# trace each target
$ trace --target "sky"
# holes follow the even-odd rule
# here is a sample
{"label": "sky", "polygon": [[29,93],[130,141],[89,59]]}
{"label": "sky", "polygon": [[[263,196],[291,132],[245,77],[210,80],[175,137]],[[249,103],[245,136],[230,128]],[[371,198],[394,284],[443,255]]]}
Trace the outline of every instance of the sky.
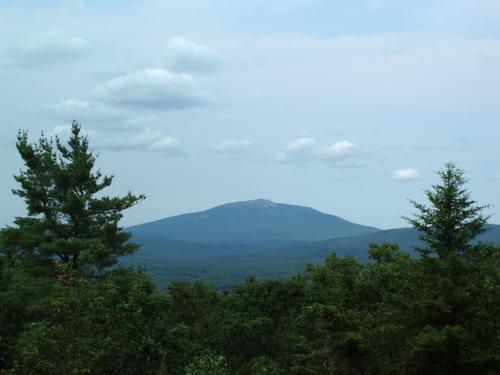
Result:
{"label": "sky", "polygon": [[182,213],[203,210],[222,203],[260,198],[312,207],[358,223],[384,228],[405,226],[402,216],[415,212],[408,200],[425,201],[424,191],[439,181],[434,173],[453,160],[466,171],[473,199],[491,205],[492,222],[498,223],[500,160],[498,153],[500,134],[500,6],[499,0],[349,0],[182,0],[115,0],[111,1],[1,0],[0,11],[0,225],[10,225],[15,217],[25,215],[24,202],[10,192],[16,186],[13,177],[23,166],[14,144],[18,129],[28,130],[34,143],[42,133],[64,139],[73,120],[79,121],[98,157],[98,168],[116,177],[107,194],[144,193],[148,198],[125,213],[123,225],[132,225]]}

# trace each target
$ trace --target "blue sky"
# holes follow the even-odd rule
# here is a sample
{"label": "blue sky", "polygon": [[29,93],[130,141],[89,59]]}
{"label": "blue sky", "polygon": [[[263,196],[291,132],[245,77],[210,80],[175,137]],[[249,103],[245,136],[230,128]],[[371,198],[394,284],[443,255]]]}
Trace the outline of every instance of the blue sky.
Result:
{"label": "blue sky", "polygon": [[413,212],[407,199],[424,200],[423,190],[436,182],[435,173],[447,160],[455,160],[467,171],[474,198],[499,208],[500,160],[497,155],[500,121],[500,3],[495,0],[453,0],[404,2],[389,0],[354,1],[290,0],[213,1],[199,0],[168,1],[3,1],[0,6],[0,190],[0,223],[5,225],[24,213],[23,202],[11,196],[12,176],[22,166],[13,146],[17,129],[28,129],[35,141],[42,131],[64,137],[72,119],[80,120],[99,156],[99,166],[116,176],[111,195],[130,191],[147,194],[147,200],[128,212],[124,224],[134,224],[232,201],[260,198],[309,206],[364,224],[386,228],[405,225],[400,216]]}

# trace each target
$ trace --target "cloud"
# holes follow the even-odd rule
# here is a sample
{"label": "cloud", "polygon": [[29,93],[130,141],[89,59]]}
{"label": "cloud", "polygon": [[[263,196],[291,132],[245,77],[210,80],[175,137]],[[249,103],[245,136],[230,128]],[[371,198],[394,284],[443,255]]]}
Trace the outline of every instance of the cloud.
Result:
{"label": "cloud", "polygon": [[312,150],[316,143],[315,139],[314,138],[304,137],[300,137],[302,138],[298,138],[292,142],[286,147],[286,151],[289,153],[294,153],[310,151]]}
{"label": "cloud", "polygon": [[[113,135],[108,130],[100,131],[84,128],[82,130],[84,134],[91,138],[92,144],[99,150],[125,151],[130,150],[138,150],[161,153],[167,156],[173,157],[182,156],[185,154],[182,147],[182,143],[177,139],[171,137],[165,136],[159,131],[148,128],[139,133],[126,133],[119,135]],[[52,127],[49,135],[58,136],[64,139],[70,135],[71,129],[71,125],[57,125]]]}
{"label": "cloud", "polygon": [[81,101],[72,99],[67,99],[53,105],[46,106],[53,111],[59,113],[73,113],[77,111],[86,111],[90,108],[89,102],[85,101]]}
{"label": "cloud", "polygon": [[339,142],[334,143],[330,146],[323,149],[322,148],[322,152],[326,157],[334,159],[340,157],[345,156],[351,153],[356,147],[353,143],[352,143],[348,141],[344,140]]}
{"label": "cloud", "polygon": [[138,113],[133,111],[129,111],[125,109],[119,109],[97,103],[87,101],[70,99],[66,99],[58,103],[44,106],[55,119],[69,123],[74,120],[86,125],[98,126],[103,129],[143,128],[146,126],[156,126],[161,123],[161,119],[157,114],[151,113]]}
{"label": "cloud", "polygon": [[56,125],[55,127],[54,125],[50,131],[50,135],[54,136],[58,136],[62,135],[69,134],[71,127],[70,125]]}
{"label": "cloud", "polygon": [[[44,106],[50,113],[52,117],[62,121],[69,122],[76,120],[85,124],[96,124],[103,125],[107,127],[123,127],[124,123],[128,123],[134,116],[125,111],[83,100],[66,99],[58,103]],[[140,125],[144,125],[143,121]]]}
{"label": "cloud", "polygon": [[[52,126],[49,132],[49,135],[58,137],[66,141],[68,140],[71,133],[72,128],[71,124],[60,124]],[[81,132],[84,135],[90,138],[104,139],[105,137],[100,133],[86,127],[82,127]]]}
{"label": "cloud", "polygon": [[[262,96],[266,95],[266,100],[277,104],[294,102],[314,108],[322,108],[331,105],[339,110],[353,110],[361,106],[367,110],[422,109],[442,108],[453,109],[457,106],[468,105],[478,108],[496,108],[499,96],[498,92],[491,83],[499,81],[498,66],[500,46],[500,38],[464,38],[413,33],[388,33],[359,36],[346,36],[330,38],[317,38],[293,35],[277,35],[247,39],[237,52],[243,56],[239,62],[259,75],[249,75],[250,79],[236,71],[234,78],[242,95],[252,92],[257,84],[261,84]],[[310,71],[314,79],[309,75],[297,75],[297,71]],[[472,95],[471,87],[479,95]],[[263,76],[262,82],[255,79]]]}
{"label": "cloud", "polygon": [[109,105],[122,108],[138,110],[151,110],[162,111],[188,109],[206,104],[209,100],[208,94],[203,91],[194,78],[187,74],[181,73],[174,73],[164,69],[147,69],[128,75],[120,76],[109,81],[93,90],[92,97]]}
{"label": "cloud", "polygon": [[98,148],[118,151],[131,150],[138,150],[163,153],[161,154],[172,157],[183,156],[184,154],[181,142],[177,139],[165,136],[160,132],[156,130],[151,130],[149,128],[138,134],[129,134],[96,140]]}
{"label": "cloud", "polygon": [[363,166],[364,162],[360,159],[360,155],[355,152],[356,145],[346,140],[338,141],[327,147],[319,146],[314,138],[306,137],[302,137],[295,140],[286,146],[284,151],[279,152],[274,154],[274,160],[281,163],[289,163],[304,164],[312,162],[325,162],[332,166],[343,168],[353,168]]}
{"label": "cloud", "polygon": [[180,37],[171,38],[165,45],[166,55],[166,63],[169,69],[180,72],[210,72],[218,69],[220,64],[217,56],[214,51],[207,47],[196,43],[188,39]]}
{"label": "cloud", "polygon": [[248,140],[244,139],[230,139],[232,140],[227,140],[220,143],[211,147],[212,150],[222,154],[233,154],[245,152],[249,150],[253,147],[253,143]]}
{"label": "cloud", "polygon": [[21,42],[15,45],[9,46],[0,55],[0,65],[21,68],[31,68],[40,66],[53,65],[61,63],[75,59],[85,54],[89,49],[87,41],[80,37],[68,35],[58,30],[43,33],[27,41]]}
{"label": "cloud", "polygon": [[418,179],[420,176],[419,172],[414,169],[399,169],[395,171],[394,170],[392,177],[396,180],[406,181]]}

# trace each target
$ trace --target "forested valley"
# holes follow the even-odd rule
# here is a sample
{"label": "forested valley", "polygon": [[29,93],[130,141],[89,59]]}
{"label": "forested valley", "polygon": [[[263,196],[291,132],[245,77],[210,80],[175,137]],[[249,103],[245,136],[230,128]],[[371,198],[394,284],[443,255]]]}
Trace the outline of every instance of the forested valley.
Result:
{"label": "forested valley", "polygon": [[451,161],[438,173],[441,182],[426,192],[428,203],[412,202],[416,214],[406,219],[419,233],[423,246],[412,256],[390,243],[370,246],[366,263],[347,256],[335,256],[335,248],[322,264],[307,267],[302,273],[285,280],[259,280],[252,278],[223,292],[201,281],[176,281],[159,288],[144,271],[117,266],[118,257],[136,252],[137,248],[119,225],[124,211],[146,197],[130,193],[123,197],[109,197],[101,192],[112,183],[112,178],[95,169],[96,158],[78,124],[74,122],[68,143],[43,137],[36,143],[30,143],[27,132],[19,132],[17,147],[25,167],[16,177],[14,194],[26,202],[27,216],[18,218],[0,233],[0,374],[105,374],[240,375],[403,374],[500,374],[500,254],[498,246],[473,241],[485,231],[489,219],[483,206],[474,201],[466,186],[467,181],[463,171]]}

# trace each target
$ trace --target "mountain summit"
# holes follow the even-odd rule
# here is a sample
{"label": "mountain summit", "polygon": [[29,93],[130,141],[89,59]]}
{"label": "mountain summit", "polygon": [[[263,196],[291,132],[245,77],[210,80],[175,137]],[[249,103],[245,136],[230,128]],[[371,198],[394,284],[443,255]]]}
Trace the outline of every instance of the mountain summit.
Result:
{"label": "mountain summit", "polygon": [[228,203],[203,211],[175,216],[127,228],[135,234],[160,236],[182,241],[213,243],[254,243],[274,241],[318,241],[341,237],[353,236],[377,232],[379,229],[353,223],[336,216],[324,213],[308,207],[278,203],[263,199]]}

